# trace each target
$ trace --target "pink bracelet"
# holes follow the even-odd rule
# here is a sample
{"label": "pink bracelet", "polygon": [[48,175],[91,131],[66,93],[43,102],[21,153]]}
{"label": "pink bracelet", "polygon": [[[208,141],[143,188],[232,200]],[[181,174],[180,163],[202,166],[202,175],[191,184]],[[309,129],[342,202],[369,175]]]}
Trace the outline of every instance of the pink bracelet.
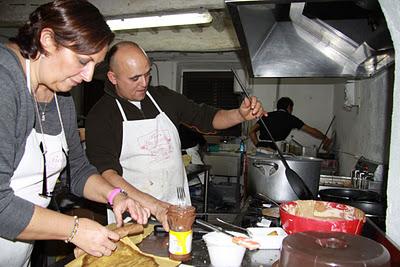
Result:
{"label": "pink bracelet", "polygon": [[117,194],[118,195],[120,193],[125,193],[125,191],[123,189],[119,188],[114,188],[108,195],[107,199],[109,204],[110,205],[112,206],[113,205],[113,201]]}

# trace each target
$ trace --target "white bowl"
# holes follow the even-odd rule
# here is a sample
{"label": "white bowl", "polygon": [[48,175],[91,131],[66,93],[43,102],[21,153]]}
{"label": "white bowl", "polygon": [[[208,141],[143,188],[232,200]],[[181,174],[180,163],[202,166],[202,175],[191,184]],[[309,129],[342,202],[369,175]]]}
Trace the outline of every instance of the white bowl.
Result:
{"label": "white bowl", "polygon": [[246,248],[238,245],[232,242],[232,237],[229,236],[222,233],[216,232],[211,232],[204,235],[203,238],[206,243],[210,258],[211,264],[216,267],[235,267],[240,266],[244,256]]}

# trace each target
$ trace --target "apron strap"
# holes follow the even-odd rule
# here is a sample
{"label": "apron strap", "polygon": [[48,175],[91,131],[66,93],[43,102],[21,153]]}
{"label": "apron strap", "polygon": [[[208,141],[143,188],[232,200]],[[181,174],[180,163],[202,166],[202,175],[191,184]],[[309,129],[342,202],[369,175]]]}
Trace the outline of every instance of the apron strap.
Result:
{"label": "apron strap", "polygon": [[33,96],[34,100],[34,106],[36,114],[35,116],[35,120],[36,120],[36,116],[37,114],[37,120],[39,123],[40,130],[41,132],[43,145],[43,149],[42,153],[44,156],[47,152],[47,147],[45,141],[43,127],[41,121],[39,117],[39,112],[37,100],[36,96],[31,87],[31,81],[30,76],[31,78],[30,71],[30,59],[26,59],[25,61],[26,71],[26,81],[29,93]]}
{"label": "apron strap", "polygon": [[162,110],[161,109],[154,99],[151,95],[147,89],[146,93],[147,97],[148,95],[149,97],[160,113],[162,113]]}
{"label": "apron strap", "polygon": [[[119,101],[117,100],[119,99],[115,99],[118,107],[122,116],[124,121],[127,121],[127,118],[125,113]],[[162,111],[158,104],[157,103],[148,91],[146,91],[146,94],[150,99],[156,107],[160,114],[161,112],[162,114]]]}
{"label": "apron strap", "polygon": [[[59,120],[61,125],[62,133],[62,145],[64,152],[64,154],[65,152],[67,157],[69,150],[65,135],[65,129],[64,131],[63,121],[61,115],[59,106],[58,102],[57,93],[54,93],[54,96],[57,109]],[[67,159],[68,161],[68,158]]]}
{"label": "apron strap", "polygon": [[26,59],[25,61],[26,71],[26,80],[29,93],[32,93],[31,89],[30,68],[30,59]]}
{"label": "apron strap", "polygon": [[[59,119],[61,126],[63,140],[62,138],[62,145],[63,149],[66,151],[67,155],[69,150],[67,143],[65,135],[65,132],[62,119],[60,112],[57,96],[58,95],[54,92],[55,101],[57,109]],[[26,66],[26,80],[29,93],[34,95],[36,112],[39,114],[37,101],[36,97],[33,92],[31,87],[31,83],[30,76],[31,78],[30,71],[30,60],[26,58],[25,62]],[[39,118],[38,120],[39,124],[40,124],[41,132],[43,139],[44,151],[47,152],[47,150],[44,137],[43,127],[41,122]]]}
{"label": "apron strap", "polygon": [[119,101],[117,100],[119,99],[115,99],[118,107],[122,116],[124,121],[127,121],[127,118],[125,114]]}

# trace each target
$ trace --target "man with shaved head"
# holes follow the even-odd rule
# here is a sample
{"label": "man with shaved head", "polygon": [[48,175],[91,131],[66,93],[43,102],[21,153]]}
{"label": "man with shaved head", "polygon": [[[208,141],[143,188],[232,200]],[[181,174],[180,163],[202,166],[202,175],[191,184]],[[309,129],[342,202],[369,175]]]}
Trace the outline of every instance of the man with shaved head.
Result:
{"label": "man with shaved head", "polygon": [[179,136],[177,128],[180,124],[184,124],[204,134],[231,127],[244,121],[258,118],[264,115],[264,111],[259,101],[254,97],[250,100],[246,98],[238,109],[226,110],[219,109],[203,104],[199,105],[180,94],[163,86],[154,87],[149,85],[151,68],[151,62],[142,48],[134,42],[120,42],[111,48],[108,55],[109,68],[104,96],[95,105],[89,113],[86,122],[86,139],[87,151],[89,159],[108,180],[115,186],[125,189],[131,197],[140,202],[141,194],[135,195],[138,189],[162,201],[163,207],[168,203],[177,204],[177,197],[176,188],[183,186],[186,194],[186,203],[190,205],[190,198],[187,179],[181,155],[181,149]]}

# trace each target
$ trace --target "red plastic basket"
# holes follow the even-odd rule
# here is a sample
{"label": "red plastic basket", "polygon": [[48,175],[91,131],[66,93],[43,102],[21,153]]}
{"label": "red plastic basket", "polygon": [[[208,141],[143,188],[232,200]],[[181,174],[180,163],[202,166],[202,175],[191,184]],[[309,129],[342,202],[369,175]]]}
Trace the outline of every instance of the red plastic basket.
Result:
{"label": "red plastic basket", "polygon": [[310,201],[319,202],[325,205],[329,209],[336,209],[344,212],[347,211],[354,211],[354,219],[346,219],[310,218],[289,213],[288,210],[298,205],[298,200],[280,204],[280,215],[282,227],[288,234],[299,232],[311,231],[326,232],[341,232],[353,234],[360,234],[366,219],[364,212],[354,207],[348,205],[331,202],[308,200],[304,201]]}

